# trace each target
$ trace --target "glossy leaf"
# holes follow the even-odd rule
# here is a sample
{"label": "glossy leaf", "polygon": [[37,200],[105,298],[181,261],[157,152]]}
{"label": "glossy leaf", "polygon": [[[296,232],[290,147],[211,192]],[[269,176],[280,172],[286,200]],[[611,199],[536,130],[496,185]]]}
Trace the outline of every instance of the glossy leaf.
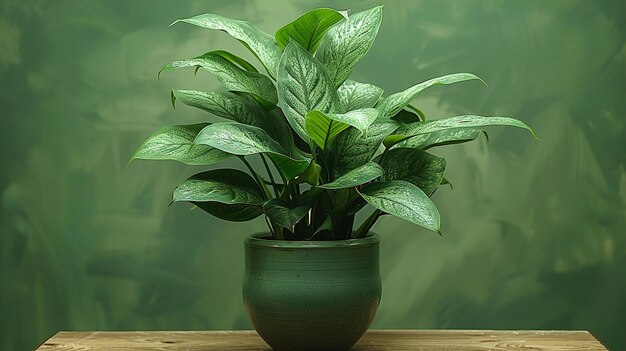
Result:
{"label": "glossy leaf", "polygon": [[298,42],[303,48],[312,53],[314,53],[323,37],[332,26],[339,21],[347,17],[347,13],[342,13],[332,9],[324,8],[320,8],[309,11],[292,22],[282,27],[276,32],[275,37],[277,43],[283,50],[289,43],[291,39]]}
{"label": "glossy leaf", "polygon": [[207,13],[190,18],[177,20],[172,25],[179,22],[183,22],[209,29],[224,31],[244,44],[261,62],[272,77],[276,77],[276,69],[282,53],[279,47],[272,36],[258,29],[246,21],[236,20],[213,14]]}
{"label": "glossy leaf", "polygon": [[333,174],[335,178],[339,177],[349,171],[365,164],[370,161],[385,138],[401,125],[400,123],[386,118],[379,118],[369,127],[365,133],[361,133],[357,128],[349,128],[338,138],[333,141],[334,161],[332,167]]}
{"label": "glossy leaf", "polygon": [[286,176],[291,179],[299,174],[306,169],[310,161],[309,159],[294,159],[289,154],[281,145],[270,137],[264,130],[257,127],[242,124],[234,122],[224,122],[210,125],[204,128],[197,136],[195,143],[211,146],[232,154],[239,155],[249,155],[261,153],[267,153],[283,173]]}
{"label": "glossy leaf", "polygon": [[430,230],[440,233],[440,216],[436,207],[430,199],[420,188],[413,184],[402,180],[392,180],[384,182],[375,182],[367,185],[359,190],[360,195],[371,205],[380,210],[395,216],[406,220]]}
{"label": "glossy leaf", "polygon": [[368,10],[356,13],[329,30],[319,47],[316,56],[328,71],[330,77],[335,87],[339,87],[350,75],[355,66],[365,55],[371,47],[377,35],[382,19],[382,5]]}
{"label": "glossy leaf", "polygon": [[328,117],[323,113],[319,111],[311,111],[306,115],[305,126],[308,137],[315,142],[320,148],[325,149],[329,142],[330,142],[340,133],[350,126],[349,125],[332,119]]}
{"label": "glossy leaf", "polygon": [[377,106],[377,108],[383,116],[394,116],[406,106],[422,91],[434,85],[444,84],[445,85],[470,80],[478,80],[482,81],[481,79],[473,74],[467,73],[456,73],[435,78],[429,80],[415,85],[405,90],[391,95],[381,100]]}
{"label": "glossy leaf", "polygon": [[340,133],[349,126],[353,126],[363,133],[365,132],[378,116],[378,111],[373,108],[364,108],[340,114],[332,113],[327,114],[317,111],[308,112],[305,123],[305,127],[308,134],[322,149]]}
{"label": "glossy leaf", "polygon": [[409,104],[405,108],[401,110],[393,116],[391,118],[394,120],[407,124],[426,120],[424,113],[420,110]]}
{"label": "glossy leaf", "polygon": [[384,172],[383,181],[398,180],[405,180],[417,186],[427,194],[431,194],[441,183],[446,165],[445,159],[433,155],[421,150],[412,148],[398,148],[396,149],[388,150],[385,156],[379,162]]}
{"label": "glossy leaf", "polygon": [[223,220],[237,222],[249,221],[263,214],[262,207],[257,205],[231,204],[226,204],[218,202],[193,202],[194,205],[212,215]]}
{"label": "glossy leaf", "polygon": [[193,143],[197,135],[209,123],[202,123],[191,125],[174,125],[163,127],[149,137],[136,151],[131,159],[158,160],[172,160],[191,165],[208,165],[216,163],[226,159],[231,156],[231,154],[209,146],[203,145],[198,145]]}
{"label": "glossy leaf", "polygon": [[308,113],[315,110],[327,113],[334,112],[335,106],[339,104],[336,92],[325,70],[319,62],[296,42],[291,42],[286,48],[279,65],[277,82],[279,104],[293,130],[305,141],[309,140],[305,127],[305,120]]}
{"label": "glossy leaf", "polygon": [[313,160],[308,166],[305,171],[301,174],[294,180],[294,184],[307,184],[315,186],[318,185],[321,172],[321,166],[315,162]]}
{"label": "glossy leaf", "polygon": [[474,140],[479,137],[481,133],[486,133],[480,129],[469,128],[465,129],[451,129],[430,133],[418,135],[414,137],[400,142],[393,147],[402,147],[419,148],[425,150],[434,147],[468,142]]}
{"label": "glossy leaf", "polygon": [[274,199],[264,204],[263,208],[265,213],[271,221],[288,230],[293,230],[293,228],[308,212],[311,206],[307,206],[290,203],[279,199]]}
{"label": "glossy leaf", "polygon": [[251,63],[244,59],[238,56],[227,51],[221,50],[214,50],[216,51],[212,51],[212,53],[219,55],[225,58],[231,62],[238,65],[242,68],[248,71],[252,72],[259,73],[259,72]]}
{"label": "glossy leaf", "polygon": [[287,155],[283,147],[269,136],[265,131],[257,127],[242,124],[234,122],[223,122],[209,125],[200,131],[195,141],[198,144],[208,145],[236,155],[249,155],[261,153],[269,153]]}
{"label": "glossy leaf", "polygon": [[229,92],[204,92],[192,90],[172,90],[173,101],[179,100],[186,105],[198,108],[220,117],[228,119],[245,124],[262,128],[267,124],[265,112],[251,97],[243,96]]}
{"label": "glossy leaf", "polygon": [[320,225],[316,228],[315,229],[312,234],[306,237],[307,240],[310,240],[314,238],[319,234],[325,231],[332,231],[333,229],[332,217],[329,215],[325,215],[324,219]]}
{"label": "glossy leaf", "polygon": [[248,93],[261,100],[264,106],[270,107],[277,104],[277,92],[271,80],[267,77],[261,74],[245,70],[220,55],[213,52],[209,52],[201,56],[190,59],[174,61],[164,66],[159,73],[181,68],[198,66],[212,73],[227,89],[240,92]]}
{"label": "glossy leaf", "polygon": [[374,107],[382,95],[383,89],[371,84],[362,83],[351,80],[347,80],[342,84],[340,85],[337,91],[339,99],[343,107],[343,111],[349,111],[364,108]]}
{"label": "glossy leaf", "polygon": [[532,129],[520,120],[508,117],[487,117],[471,115],[464,115],[444,119],[432,120],[425,122],[418,122],[406,125],[399,128],[391,135],[386,138],[384,142],[387,147],[393,146],[401,141],[416,137],[421,135],[448,130],[461,129],[473,129],[490,126],[512,126],[522,128],[528,130],[536,137]]}
{"label": "glossy leaf", "polygon": [[338,189],[354,187],[367,183],[383,175],[383,168],[374,162],[369,162],[364,165],[354,169],[348,172],[342,176],[336,179],[332,182],[317,186],[320,188],[329,189]]}
{"label": "glossy leaf", "polygon": [[173,202],[187,201],[192,202],[204,202],[208,201],[217,202],[225,204],[237,204],[260,205],[264,202],[263,193],[253,178],[246,173],[238,170],[230,169],[216,169],[197,174],[191,177],[178,186],[175,190],[173,196]]}
{"label": "glossy leaf", "polygon": [[379,116],[379,112],[374,108],[362,108],[360,109],[354,110],[339,114],[337,113],[331,113],[327,115],[330,119],[341,122],[347,124],[356,128],[364,134],[369,127],[377,118]]}

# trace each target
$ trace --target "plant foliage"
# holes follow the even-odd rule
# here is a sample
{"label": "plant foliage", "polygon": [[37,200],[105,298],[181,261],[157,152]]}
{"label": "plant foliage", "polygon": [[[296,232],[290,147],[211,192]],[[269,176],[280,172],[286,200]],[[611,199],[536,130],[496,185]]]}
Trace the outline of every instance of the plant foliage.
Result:
{"label": "plant foliage", "polygon": [[[249,62],[231,53],[219,50],[206,53],[194,58],[174,61],[164,66],[160,73],[180,68],[191,67],[208,71],[221,82],[228,92],[206,92],[190,90],[172,90],[172,104],[177,101],[228,120],[186,125],[171,125],[158,130],[139,147],[132,159],[173,160],[196,166],[212,165],[233,156],[241,158],[249,173],[232,169],[214,169],[194,175],[175,188],[172,202],[188,202],[219,218],[231,221],[245,221],[264,216],[275,240],[338,240],[364,237],[380,216],[390,214],[440,234],[440,216],[430,197],[440,185],[449,184],[444,175],[446,161],[425,151],[433,147],[466,142],[476,139],[488,126],[501,125],[531,129],[521,121],[507,117],[486,117],[469,115],[429,120],[411,102],[422,91],[432,86],[481,79],[471,73],[457,73],[434,78],[386,96],[378,86],[348,79],[354,68],[372,47],[382,21],[382,6],[347,16],[347,12],[324,8],[312,10],[279,29],[273,38],[247,22],[209,14],[175,21],[227,32],[251,51],[265,68],[267,75],[262,74]],[[355,214],[370,204],[375,210],[360,226],[355,227]],[[254,168],[247,158],[257,154],[265,168],[262,172]]]}

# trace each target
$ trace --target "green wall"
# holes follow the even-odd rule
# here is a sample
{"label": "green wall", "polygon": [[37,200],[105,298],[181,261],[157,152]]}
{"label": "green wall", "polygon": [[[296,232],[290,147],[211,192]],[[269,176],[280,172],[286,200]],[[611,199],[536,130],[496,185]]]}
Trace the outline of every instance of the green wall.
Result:
{"label": "green wall", "polygon": [[[626,75],[624,1],[465,1],[385,1],[383,28],[369,56],[355,68],[354,79],[374,82],[390,93],[435,76],[464,70],[484,77],[489,87],[472,82],[430,89],[415,101],[431,118],[466,113],[516,116],[532,126],[541,139],[540,143],[518,129],[491,129],[490,139],[435,151],[449,160],[447,174],[455,189],[442,189],[433,197],[443,216],[443,238],[397,219],[385,218],[374,229],[382,235],[383,298],[374,328],[588,329],[614,349],[626,349],[626,119],[625,89]],[[143,139],[161,125],[202,121],[209,116],[183,106],[171,109],[169,88],[218,89],[217,81],[211,75],[180,71],[156,80],[156,73],[165,62],[221,48],[255,59],[225,33],[211,32],[186,25],[166,26],[174,19],[207,12],[248,20],[270,33],[309,8],[326,6],[357,11],[377,5],[381,1],[29,1],[3,0],[0,4],[0,264],[0,349],[29,350],[59,330],[250,329],[241,301],[243,238],[265,227],[262,220],[240,224],[222,222],[181,204],[167,207],[172,188],[197,169],[173,163],[139,162],[124,170],[128,158]]]}

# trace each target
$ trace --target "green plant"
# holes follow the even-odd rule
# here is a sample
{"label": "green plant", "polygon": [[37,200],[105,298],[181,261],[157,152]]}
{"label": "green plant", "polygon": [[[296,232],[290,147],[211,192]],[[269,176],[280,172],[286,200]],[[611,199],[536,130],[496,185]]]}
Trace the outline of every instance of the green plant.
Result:
{"label": "green plant", "polygon": [[[385,97],[382,89],[374,85],[347,80],[353,69],[372,46],[382,20],[382,6],[350,15],[326,8],[312,10],[278,30],[274,38],[254,27],[250,23],[207,14],[177,21],[226,32],[237,39],[259,59],[269,75],[261,74],[251,63],[227,51],[211,51],[195,58],[170,62],[159,73],[185,67],[208,70],[227,88],[229,92],[205,92],[189,90],[172,90],[172,105],[177,101],[231,121],[164,127],[149,137],[134,154],[133,159],[169,159],[192,165],[211,165],[233,156],[240,158],[250,173],[234,169],[215,169],[196,174],[179,185],[174,191],[173,202],[186,201],[223,220],[245,221],[264,215],[273,238],[283,240],[337,240],[364,237],[379,217],[387,213],[440,233],[440,215],[429,197],[447,180],[443,177],[446,161],[425,151],[434,147],[471,141],[478,137],[486,126],[505,125],[531,129],[521,121],[507,117],[487,117],[468,115],[427,121],[422,112],[409,103],[429,86],[481,79],[471,73],[460,73],[434,78]],[[354,231],[353,227],[356,213],[370,203],[375,211]],[[258,154],[267,172],[267,178],[254,169],[246,158]]]}

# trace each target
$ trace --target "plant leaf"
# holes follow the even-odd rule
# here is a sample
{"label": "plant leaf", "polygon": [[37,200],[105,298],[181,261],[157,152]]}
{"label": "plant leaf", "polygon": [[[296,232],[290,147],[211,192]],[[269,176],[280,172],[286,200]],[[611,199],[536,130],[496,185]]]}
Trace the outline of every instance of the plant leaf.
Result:
{"label": "plant leaf", "polygon": [[265,111],[251,98],[247,96],[243,96],[228,92],[204,92],[192,90],[172,90],[173,97],[174,101],[178,100],[186,105],[204,110],[217,116],[245,124],[262,128],[266,126],[266,119]]}
{"label": "plant leaf", "polygon": [[245,70],[215,52],[210,52],[200,56],[190,59],[174,61],[164,66],[159,73],[181,68],[199,66],[215,75],[216,77],[227,89],[240,92],[249,93],[259,100],[265,107],[269,108],[275,106],[277,102],[277,92],[271,80],[267,77],[261,74]]}
{"label": "plant leaf", "polygon": [[308,213],[310,206],[307,206],[289,203],[279,199],[273,199],[264,204],[263,208],[265,213],[271,221],[286,229],[293,231],[293,227]]}
{"label": "plant leaf", "polygon": [[197,207],[214,216],[223,220],[238,222],[249,221],[263,214],[262,206],[253,205],[235,204],[226,204],[218,202],[210,202],[191,202]]}
{"label": "plant leaf", "polygon": [[231,62],[238,65],[242,68],[248,71],[258,73],[260,72],[250,63],[246,60],[238,56],[227,51],[221,50],[216,50],[214,51],[210,51],[213,53],[221,56],[225,58]]}
{"label": "plant leaf", "polygon": [[256,127],[234,122],[223,122],[209,125],[199,132],[194,142],[198,144],[208,145],[232,154],[239,155],[248,155],[262,153],[270,154],[270,157],[275,163],[279,169],[288,179],[292,179],[305,170],[310,162],[310,159],[304,157],[296,159],[292,158],[282,146],[270,137],[263,129]]}
{"label": "plant leaf", "polygon": [[325,114],[319,111],[312,111],[307,114],[305,123],[305,127],[308,134],[323,150],[326,146],[331,141],[341,132],[350,126],[357,128],[361,133],[365,132],[378,116],[378,111],[373,108],[364,108],[340,114],[331,113]]}
{"label": "plant leaf", "polygon": [[381,166],[384,171],[383,181],[398,180],[405,180],[417,186],[426,194],[430,194],[441,184],[446,164],[445,159],[433,155],[421,150],[412,148],[395,148],[397,149],[388,150],[384,158],[379,161]]}
{"label": "plant leaf", "polygon": [[331,216],[327,214],[322,222],[313,232],[310,236],[305,237],[306,240],[311,240],[318,234],[324,231],[332,231],[333,229],[332,217]]}
{"label": "plant leaf", "polygon": [[390,147],[401,141],[416,137],[421,135],[448,130],[461,129],[475,129],[481,127],[501,125],[499,126],[512,126],[522,128],[528,130],[536,137],[531,128],[523,122],[517,119],[508,117],[489,117],[470,115],[465,115],[435,120],[431,120],[424,122],[418,122],[405,125],[399,128],[391,135],[386,138],[384,143],[386,147]]}
{"label": "plant leaf", "polygon": [[395,115],[411,102],[420,92],[434,85],[444,84],[445,85],[474,79],[482,81],[480,78],[473,74],[467,73],[456,73],[453,74],[437,77],[415,85],[405,90],[391,95],[381,100],[376,107],[381,113],[381,115],[389,117]]}
{"label": "plant leaf", "polygon": [[379,115],[379,111],[374,108],[362,108],[339,114],[335,113],[326,114],[330,119],[341,122],[347,124],[356,128],[364,134],[371,124],[376,120]]}
{"label": "plant leaf", "polygon": [[356,13],[336,26],[330,29],[323,39],[315,56],[324,64],[335,87],[339,87],[350,75],[353,69],[360,60],[364,57],[371,47],[377,35],[382,19],[382,5],[368,10]]}
{"label": "plant leaf", "polygon": [[329,118],[323,113],[319,111],[311,111],[306,115],[305,128],[308,135],[320,148],[325,149],[327,144],[331,141],[341,132],[349,127],[349,124],[342,123]]}
{"label": "plant leaf", "polygon": [[371,84],[362,83],[351,80],[347,80],[342,84],[340,85],[337,92],[344,111],[349,111],[364,108],[374,107],[382,95],[383,89]]}
{"label": "plant leaf", "polygon": [[303,48],[312,53],[314,53],[323,37],[330,28],[336,23],[347,16],[333,9],[325,8],[320,8],[309,11],[292,22],[284,26],[277,31],[275,35],[275,39],[280,48],[283,49],[288,45],[290,40],[298,42]]}
{"label": "plant leaf", "polygon": [[304,172],[298,176],[292,184],[302,184],[307,183],[307,184],[315,186],[319,184],[319,180],[321,172],[321,166],[314,161],[312,161],[308,166]]}
{"label": "plant leaf", "polygon": [[353,187],[364,184],[377,178],[383,176],[383,168],[374,162],[369,162],[348,172],[342,176],[336,179],[332,182],[317,186],[320,188],[329,189],[340,189]]}
{"label": "plant leaf", "polygon": [[334,160],[332,167],[333,173],[335,179],[349,171],[365,164],[370,161],[384,139],[396,129],[400,126],[400,123],[386,118],[380,118],[373,122],[364,134],[355,128],[349,128],[344,132],[340,138],[336,138],[333,142]]}
{"label": "plant leaf", "polygon": [[435,205],[425,193],[417,186],[406,181],[400,180],[393,180],[384,182],[375,182],[367,185],[360,190],[358,190],[361,196],[372,206],[380,210],[395,216],[406,220],[430,230],[440,233],[440,215]]}
{"label": "plant leaf", "polygon": [[264,201],[262,191],[252,177],[246,173],[235,169],[217,169],[196,174],[185,181],[176,188],[173,195],[173,202],[189,201],[190,202],[204,202],[208,201],[217,202],[225,204],[235,204],[262,205]]}
{"label": "plant leaf", "polygon": [[209,123],[201,123],[190,125],[174,125],[163,127],[151,135],[136,151],[132,157],[131,161],[135,159],[154,160],[172,160],[191,165],[208,165],[216,163],[226,159],[231,156],[231,154],[209,146],[193,144],[193,142],[197,135]]}
{"label": "plant leaf", "polygon": [[226,32],[230,35],[238,40],[254,54],[264,66],[268,72],[272,77],[276,77],[276,70],[282,53],[280,48],[275,42],[273,37],[255,27],[247,21],[236,20],[213,14],[207,13],[190,18],[176,20],[172,25],[179,22],[183,22],[209,29],[220,30]]}
{"label": "plant leaf", "polygon": [[322,65],[308,52],[296,42],[291,42],[286,46],[285,51],[279,65],[277,82],[278,88],[278,104],[284,113],[293,130],[305,141],[309,140],[305,127],[306,114],[314,110],[325,112],[334,112],[335,105],[338,105],[338,99],[332,83]]}
{"label": "plant leaf", "polygon": [[200,131],[195,139],[195,143],[212,146],[235,155],[249,155],[261,153],[267,153],[287,155],[283,147],[277,142],[269,137],[265,131],[257,127],[242,124],[235,122],[222,122],[209,125]]}
{"label": "plant leaf", "polygon": [[[394,120],[401,122],[405,124],[417,122],[426,120],[424,115],[422,111],[409,104],[393,116],[391,118]],[[410,111],[406,109],[406,108],[412,109]]]}
{"label": "plant leaf", "polygon": [[425,150],[434,147],[468,142],[474,140],[480,136],[480,134],[485,132],[479,129],[469,128],[465,129],[451,129],[430,133],[418,135],[417,136],[400,142],[393,147],[419,148]]}

